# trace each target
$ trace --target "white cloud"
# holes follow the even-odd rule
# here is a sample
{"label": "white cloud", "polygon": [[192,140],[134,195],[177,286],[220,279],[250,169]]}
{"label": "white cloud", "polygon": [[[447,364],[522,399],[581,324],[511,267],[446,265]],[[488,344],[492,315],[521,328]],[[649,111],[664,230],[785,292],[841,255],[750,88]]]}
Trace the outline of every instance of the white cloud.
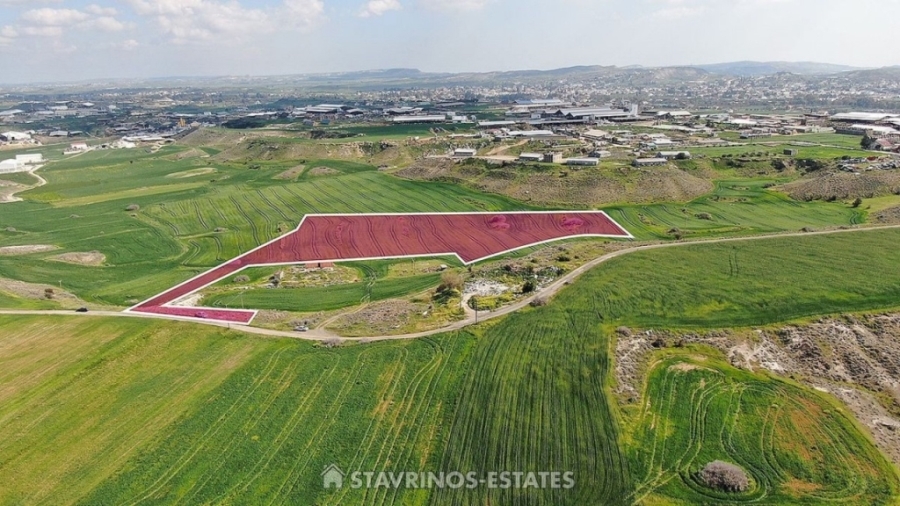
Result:
{"label": "white cloud", "polygon": [[35,25],[60,27],[70,25],[87,20],[89,15],[78,10],[70,9],[41,8],[29,10],[23,13],[21,17],[22,20]]}
{"label": "white cloud", "polygon": [[136,49],[142,45],[135,39],[128,39],[112,45],[116,49],[127,51],[130,51]]}
{"label": "white cloud", "polygon": [[126,0],[138,15],[152,18],[159,29],[177,43],[200,42],[226,38],[233,41],[260,33],[270,33],[280,28],[295,27],[306,29],[315,25],[324,15],[324,0],[286,0],[277,8],[256,8],[246,7],[237,0]]}
{"label": "white cloud", "polygon": [[284,13],[283,20],[290,26],[298,27],[302,29],[310,29],[323,19],[325,7],[323,0],[284,0],[282,7]]}
{"label": "white cloud", "polygon": [[117,9],[110,7],[105,7],[95,4],[90,4],[85,9],[86,12],[99,16],[113,16],[117,15]]}
{"label": "white cloud", "polygon": [[479,10],[485,7],[492,0],[420,0],[420,3],[425,6],[432,9],[444,11],[470,11]]}
{"label": "white cloud", "polygon": [[402,6],[398,0],[369,0],[362,8],[359,14],[360,17],[375,17],[383,15],[387,12],[402,9]]}
{"label": "white cloud", "polygon": [[20,29],[20,32],[25,35],[36,37],[60,37],[63,33],[63,29],[58,26],[25,26]]}
{"label": "white cloud", "polygon": [[125,30],[127,28],[126,24],[110,16],[100,16],[88,22],[88,26],[101,31],[108,32],[117,32]]}

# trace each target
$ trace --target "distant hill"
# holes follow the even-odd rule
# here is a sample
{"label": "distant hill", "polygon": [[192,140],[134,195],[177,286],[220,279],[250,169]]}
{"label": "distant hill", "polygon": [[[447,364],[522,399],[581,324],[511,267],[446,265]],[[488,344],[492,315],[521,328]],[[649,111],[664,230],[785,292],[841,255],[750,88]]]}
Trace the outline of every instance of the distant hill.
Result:
{"label": "distant hill", "polygon": [[785,72],[801,75],[823,75],[862,70],[861,68],[834,64],[811,62],[769,62],[742,61],[736,62],[702,65],[693,66],[714,74],[742,76],[758,76],[775,74]]}

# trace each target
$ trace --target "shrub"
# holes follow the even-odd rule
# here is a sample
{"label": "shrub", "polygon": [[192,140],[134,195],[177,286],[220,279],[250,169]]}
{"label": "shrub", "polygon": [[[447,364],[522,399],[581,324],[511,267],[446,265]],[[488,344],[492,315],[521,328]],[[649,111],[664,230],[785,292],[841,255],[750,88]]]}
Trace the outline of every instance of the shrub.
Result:
{"label": "shrub", "polygon": [[140,206],[136,204],[131,204],[126,207],[125,210],[131,212],[140,210]]}
{"label": "shrub", "polygon": [[245,283],[250,281],[250,280],[249,276],[245,275],[240,275],[235,277],[233,281],[236,283]]}
{"label": "shrub", "polygon": [[536,286],[534,282],[535,281],[529,280],[523,284],[522,291],[523,294],[531,293],[535,291],[536,290]]}
{"label": "shrub", "polygon": [[713,219],[711,213],[707,213],[703,212],[705,213],[700,213],[696,214],[696,218],[703,220],[711,220]]}
{"label": "shrub", "polygon": [[698,477],[701,483],[712,489],[721,491],[734,493],[747,491],[750,485],[748,476],[740,467],[721,461],[715,461],[708,464],[699,472]]}
{"label": "shrub", "polygon": [[464,284],[464,278],[460,273],[452,271],[445,271],[441,276],[441,283],[436,291],[439,293],[453,291],[461,291]]}
{"label": "shrub", "polygon": [[557,261],[564,263],[567,262],[571,261],[571,258],[567,255],[564,254],[557,257]]}
{"label": "shrub", "polygon": [[44,290],[44,295],[46,299],[53,299],[54,297],[55,292],[53,288],[48,288]]}
{"label": "shrub", "polygon": [[547,300],[541,297],[538,297],[531,301],[530,304],[531,307],[542,307],[547,305]]}
{"label": "shrub", "polygon": [[852,206],[853,208],[857,208],[861,206],[862,202],[863,202],[861,198],[858,197],[853,201]]}
{"label": "shrub", "polygon": [[343,341],[341,338],[334,337],[323,340],[321,344],[327,348],[333,348],[338,347],[342,345]]}

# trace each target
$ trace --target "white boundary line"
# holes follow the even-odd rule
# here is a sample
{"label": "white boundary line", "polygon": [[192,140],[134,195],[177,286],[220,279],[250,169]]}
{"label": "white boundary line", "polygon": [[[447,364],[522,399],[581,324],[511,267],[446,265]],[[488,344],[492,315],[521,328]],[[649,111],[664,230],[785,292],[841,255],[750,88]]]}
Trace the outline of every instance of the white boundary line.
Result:
{"label": "white boundary line", "polygon": [[[311,260],[300,260],[289,262],[268,263],[243,265],[237,270],[231,272],[178,297],[176,300],[194,294],[222,280],[225,276],[239,273],[248,268],[297,265],[301,263],[330,263],[439,257],[444,256],[454,256],[465,266],[528,248],[570,239],[585,238],[602,238],[633,239],[635,237],[604,211],[513,211],[503,212],[389,213],[367,213],[351,214],[341,213],[304,215],[296,228],[253,249],[149,298],[125,310],[126,313],[149,313],[138,308],[150,301],[191,283],[242,258],[246,257],[283,239],[298,232],[308,217],[374,217],[397,216],[466,216],[548,214],[601,214],[626,235],[596,234],[577,234],[527,244],[475,259],[467,262],[456,252],[433,253],[410,255]],[[236,313],[253,313],[247,323],[249,325],[258,314],[259,310],[242,310],[227,308],[212,308],[200,306],[189,307],[171,305],[174,300],[158,306],[165,308],[182,308],[186,310],[231,312]],[[175,315],[167,315],[190,320],[194,319],[227,324],[240,324],[240,322]]]}

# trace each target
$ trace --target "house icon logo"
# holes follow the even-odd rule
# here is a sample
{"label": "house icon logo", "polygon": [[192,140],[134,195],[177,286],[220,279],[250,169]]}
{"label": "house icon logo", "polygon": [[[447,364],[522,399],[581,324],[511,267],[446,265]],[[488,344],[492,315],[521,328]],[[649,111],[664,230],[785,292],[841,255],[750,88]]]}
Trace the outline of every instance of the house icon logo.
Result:
{"label": "house icon logo", "polygon": [[334,488],[338,489],[342,488],[345,474],[336,464],[332,464],[326,467],[325,467],[321,475],[323,479],[323,488],[328,489]]}

